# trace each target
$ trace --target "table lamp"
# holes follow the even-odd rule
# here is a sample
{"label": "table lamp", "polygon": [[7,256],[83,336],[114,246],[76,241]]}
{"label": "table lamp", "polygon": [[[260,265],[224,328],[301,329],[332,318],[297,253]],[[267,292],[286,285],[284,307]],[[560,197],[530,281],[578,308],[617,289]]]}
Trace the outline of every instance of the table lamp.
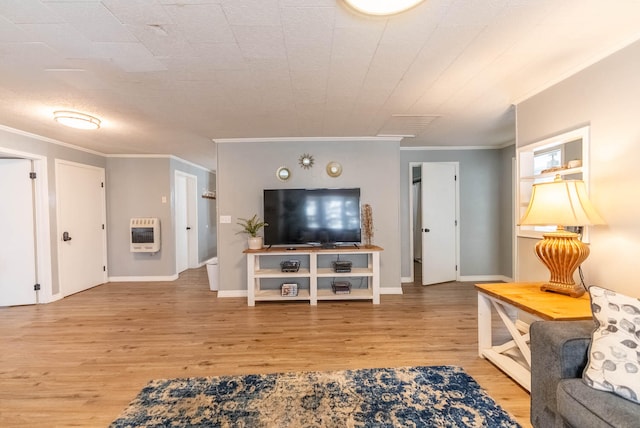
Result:
{"label": "table lamp", "polygon": [[535,252],[538,258],[550,270],[550,280],[541,286],[541,291],[550,291],[564,294],[574,297],[580,297],[585,291],[581,285],[576,284],[573,278],[575,271],[588,256],[590,251],[588,246],[581,241],[578,234],[564,230],[566,226],[586,226],[605,223],[596,211],[588,198],[585,183],[581,180],[563,180],[557,174],[553,182],[534,184],[529,205],[524,215],[520,220],[519,225],[547,226],[552,225],[557,226],[557,230],[543,234],[543,239],[536,243]]}

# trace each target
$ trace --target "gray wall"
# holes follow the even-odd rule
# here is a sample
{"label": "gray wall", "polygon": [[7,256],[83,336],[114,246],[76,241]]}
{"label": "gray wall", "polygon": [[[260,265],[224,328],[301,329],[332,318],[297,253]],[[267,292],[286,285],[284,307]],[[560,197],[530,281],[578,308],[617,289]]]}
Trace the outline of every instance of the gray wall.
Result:
{"label": "gray wall", "polygon": [[[108,269],[110,277],[171,277],[177,275],[176,268],[174,208],[175,192],[175,171],[179,170],[197,176],[198,232],[198,258],[201,263],[216,255],[215,200],[200,198],[203,191],[215,189],[215,174],[176,159],[167,157],[150,158],[126,157],[114,157],[107,160],[107,181]],[[161,226],[161,250],[157,253],[130,253],[129,248],[129,225],[131,217],[159,217]]]}
{"label": "gray wall", "polygon": [[52,143],[45,139],[30,135],[13,132],[0,128],[0,155],[3,148],[47,157],[47,167],[49,199],[49,215],[51,263],[51,295],[59,294],[60,289],[58,278],[57,228],[55,174],[55,160],[60,159],[104,168],[107,160],[102,156]]}
{"label": "gray wall", "polygon": [[[592,227],[590,231],[591,254],[583,266],[587,285],[596,284],[640,298],[640,290],[635,280],[635,267],[640,250],[640,200],[637,196],[640,188],[640,176],[637,172],[640,161],[640,123],[637,117],[640,110],[640,42],[636,42],[541,93],[517,105],[517,146],[523,146],[584,125],[590,124],[590,198],[606,222],[605,226]],[[518,265],[533,265],[535,257],[533,251],[534,239],[518,238]],[[540,271],[521,273],[520,280],[545,279],[549,277],[544,267],[538,263]]]}
{"label": "gray wall", "polygon": [[[157,277],[176,275],[175,248],[171,187],[172,183],[169,165],[169,158],[110,158],[107,167],[107,212],[108,272],[110,277],[150,276]],[[129,248],[130,238],[129,226],[131,217],[156,217],[160,219],[161,233],[161,250],[157,253],[132,253]],[[166,203],[162,202],[162,197],[166,197]]]}
{"label": "gray wall", "polygon": [[[250,217],[254,214],[262,215],[262,191],[266,188],[312,188],[335,187],[361,187],[361,203],[369,203],[373,208],[374,230],[373,243],[384,248],[381,258],[381,288],[400,288],[400,220],[399,216],[400,198],[399,170],[400,160],[399,143],[395,141],[334,141],[316,139],[312,141],[252,142],[228,142],[217,144],[218,156],[217,178],[218,182],[218,214],[232,216],[231,224],[220,224],[218,229],[220,282],[221,295],[239,295],[247,289],[246,276],[246,259],[242,251],[247,248],[246,236],[235,234],[240,229],[236,224],[238,218]],[[337,178],[329,177],[325,171],[326,164],[331,161],[341,162],[343,169],[342,175]],[[305,170],[298,166],[298,157],[306,152],[314,156],[315,164],[311,169]],[[288,166],[292,172],[292,178],[286,182],[279,181],[275,174],[279,166]]]}
{"label": "gray wall", "polygon": [[401,150],[400,161],[400,178],[402,277],[410,277],[413,257],[410,253],[409,178],[409,163],[414,162],[459,162],[460,212],[460,276],[511,276],[512,266],[511,250],[512,222],[511,160],[514,152],[514,145],[503,149],[449,150]]}

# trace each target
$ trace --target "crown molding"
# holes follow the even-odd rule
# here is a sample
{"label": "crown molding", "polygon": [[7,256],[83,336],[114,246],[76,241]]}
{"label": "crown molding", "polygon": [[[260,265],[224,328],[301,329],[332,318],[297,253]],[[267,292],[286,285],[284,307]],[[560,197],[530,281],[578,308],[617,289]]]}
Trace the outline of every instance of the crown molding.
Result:
{"label": "crown molding", "polygon": [[401,136],[375,137],[280,137],[258,138],[241,138],[213,139],[211,140],[215,143],[225,144],[230,143],[252,143],[256,142],[261,143],[286,142],[389,142],[398,143],[405,137]]}
{"label": "crown molding", "polygon": [[13,128],[4,125],[0,125],[0,130],[15,134],[49,143],[76,150],[99,156],[105,156],[105,154],[97,151],[85,148],[67,143],[47,137]]}
{"label": "crown molding", "polygon": [[209,172],[216,172],[210,169],[186,160],[174,155],[160,154],[106,154],[105,157],[110,158],[148,158],[152,159],[165,158],[175,160],[203,170]]}
{"label": "crown molding", "polygon": [[475,150],[497,150],[505,148],[515,144],[515,142],[511,142],[500,146],[427,146],[405,147],[400,147],[400,151],[452,151]]}

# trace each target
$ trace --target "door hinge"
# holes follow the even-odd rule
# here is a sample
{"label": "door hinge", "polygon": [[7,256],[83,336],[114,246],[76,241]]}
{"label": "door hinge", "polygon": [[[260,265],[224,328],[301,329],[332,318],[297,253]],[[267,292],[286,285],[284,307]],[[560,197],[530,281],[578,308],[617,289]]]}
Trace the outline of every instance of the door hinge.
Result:
{"label": "door hinge", "polygon": [[32,179],[36,179],[37,177],[37,173],[35,172],[29,172],[29,178]]}
{"label": "door hinge", "polygon": [[103,224],[101,226],[103,231],[105,229],[105,225]]}
{"label": "door hinge", "polygon": [[455,270],[457,273],[458,269],[458,265],[455,265]]}
{"label": "door hinge", "polygon": [[104,182],[101,182],[101,188],[104,188]]}
{"label": "door hinge", "polygon": [[103,272],[106,272],[106,266],[103,266]]}
{"label": "door hinge", "polygon": [[458,221],[456,219],[454,222],[455,227],[456,226],[458,225]]}
{"label": "door hinge", "polygon": [[457,181],[457,175],[454,175],[454,181]]}
{"label": "door hinge", "polygon": [[39,283],[35,283],[37,284],[34,284],[34,291],[39,291],[41,289],[41,285]]}

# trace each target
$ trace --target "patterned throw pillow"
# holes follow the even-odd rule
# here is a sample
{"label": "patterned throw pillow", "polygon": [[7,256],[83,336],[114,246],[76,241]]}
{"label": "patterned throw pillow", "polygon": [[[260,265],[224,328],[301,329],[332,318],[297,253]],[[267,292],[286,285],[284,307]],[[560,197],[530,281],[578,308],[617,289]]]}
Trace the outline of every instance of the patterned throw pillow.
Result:
{"label": "patterned throw pillow", "polygon": [[589,360],[583,374],[584,381],[590,386],[599,390],[609,391],[635,402],[640,403],[640,299],[630,297],[592,285],[589,289],[593,316],[598,325],[592,336],[589,352]]}

